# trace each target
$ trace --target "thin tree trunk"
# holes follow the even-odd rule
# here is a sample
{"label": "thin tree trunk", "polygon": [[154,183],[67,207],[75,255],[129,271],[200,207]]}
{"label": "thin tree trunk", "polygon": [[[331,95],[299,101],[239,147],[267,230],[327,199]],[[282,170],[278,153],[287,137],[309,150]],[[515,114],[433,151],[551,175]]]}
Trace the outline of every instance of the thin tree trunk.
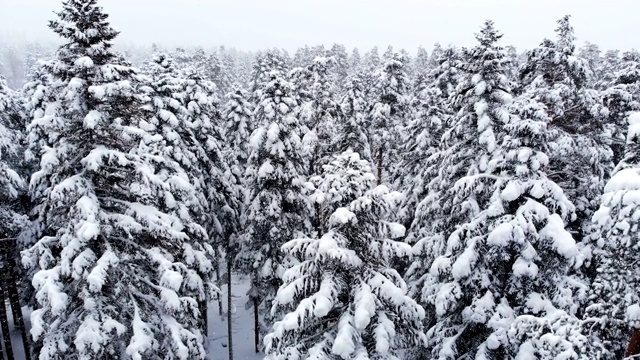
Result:
{"label": "thin tree trunk", "polygon": [[201,311],[201,322],[202,330],[205,336],[207,339],[209,335],[208,330],[208,303],[206,298],[204,301],[200,301],[199,303],[199,307]]}
{"label": "thin tree trunk", "polygon": [[25,360],[30,360],[30,349],[29,338],[27,334],[23,316],[17,284],[19,278],[17,272],[17,267],[15,259],[16,252],[15,243],[16,242],[12,241],[6,245],[8,245],[5,250],[7,269],[6,274],[7,278],[5,282],[11,308],[14,318],[13,317],[14,326],[18,328],[20,332],[25,354]]}
{"label": "thin tree trunk", "polygon": [[259,353],[259,321],[259,302],[257,298],[253,298],[254,316],[254,339],[255,353]]}
{"label": "thin tree trunk", "polygon": [[[217,261],[215,267],[216,276],[219,286],[221,283],[220,267],[218,262]],[[218,304],[219,310],[219,315],[222,316],[223,314],[223,302],[221,297],[219,295],[217,300]]]}
{"label": "thin tree trunk", "polygon": [[4,284],[0,283],[0,325],[2,333],[3,341],[3,345],[7,359],[14,359],[12,347],[9,326],[8,321],[6,305],[5,300],[5,293]]}
{"label": "thin tree trunk", "polygon": [[633,332],[626,351],[625,356],[626,357],[628,357],[640,354],[640,330],[634,330]]}
{"label": "thin tree trunk", "polygon": [[379,150],[378,155],[378,162],[377,167],[378,179],[377,183],[379,186],[382,182],[383,168],[383,149],[382,146]]}
{"label": "thin tree trunk", "polygon": [[231,276],[232,266],[232,262],[228,258],[227,265],[227,308],[228,346],[228,360],[233,360],[233,337],[232,314],[232,285]]}

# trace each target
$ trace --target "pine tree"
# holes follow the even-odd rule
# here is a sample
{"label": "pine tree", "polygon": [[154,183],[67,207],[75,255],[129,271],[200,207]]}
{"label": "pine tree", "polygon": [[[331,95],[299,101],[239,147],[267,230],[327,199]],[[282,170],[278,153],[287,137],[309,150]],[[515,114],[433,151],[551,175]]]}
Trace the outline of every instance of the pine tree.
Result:
{"label": "pine tree", "polygon": [[320,173],[323,165],[327,163],[332,153],[331,142],[335,135],[335,124],[338,117],[339,106],[335,99],[335,86],[330,77],[330,69],[336,65],[334,58],[317,57],[306,70],[308,87],[306,91],[308,95],[306,100],[301,105],[299,116],[304,125],[303,152],[308,162],[307,173],[314,175]]}
{"label": "pine tree", "polygon": [[[512,101],[506,71],[506,57],[503,48],[497,44],[502,35],[498,33],[491,21],[487,21],[476,38],[479,42],[474,48],[465,50],[465,56],[469,62],[462,65],[463,77],[456,91],[457,107],[461,109],[454,117],[450,126],[445,131],[442,137],[443,144],[440,150],[429,159],[424,167],[435,175],[427,184],[426,196],[418,205],[407,241],[414,244],[414,250],[417,255],[407,274],[415,297],[420,299],[425,306],[432,306],[422,295],[427,291],[431,291],[429,283],[425,283],[429,278],[429,269],[437,256],[445,254],[447,240],[458,227],[473,218],[488,205],[490,195],[487,186],[491,179],[482,175],[493,173],[495,165],[490,162],[501,140],[496,133],[509,119],[508,104]],[[455,184],[461,179],[468,177],[475,179],[475,183],[470,183],[460,193],[454,193]]]}
{"label": "pine tree", "polygon": [[0,207],[0,217],[2,224],[0,238],[4,239],[15,238],[26,223],[26,210],[21,200],[26,191],[25,176],[30,176],[25,169],[22,159],[24,151],[25,130],[22,121],[20,104],[16,94],[9,88],[3,76],[0,74],[0,167],[2,176],[0,177],[2,205]]}
{"label": "pine tree", "polygon": [[335,63],[331,70],[331,75],[332,81],[336,87],[335,92],[340,93],[344,86],[350,71],[349,61],[347,52],[345,46],[341,44],[333,44],[331,49],[328,52],[328,56],[334,59]]}
{"label": "pine tree", "polygon": [[[510,358],[592,358],[590,339],[581,333],[580,322],[575,313],[580,304],[575,294],[585,292],[587,286],[571,275],[571,268],[579,262],[578,247],[565,226],[573,215],[574,208],[559,186],[547,178],[544,171],[548,164],[548,157],[545,153],[548,118],[537,119],[543,113],[537,103],[525,103],[518,106],[523,118],[511,117],[504,127],[506,134],[501,146],[489,161],[495,163],[496,170],[492,176],[494,182],[486,185],[491,189],[491,197],[486,206],[466,223],[456,228],[448,238],[444,251],[432,262],[422,296],[436,317],[435,323],[428,332],[432,357],[453,359],[463,357],[479,359]],[[470,175],[457,181],[454,191],[457,197],[466,196],[468,189],[476,186],[478,175]]]}
{"label": "pine tree", "polygon": [[602,65],[602,59],[600,55],[601,52],[598,45],[591,43],[587,41],[584,46],[580,48],[578,52],[578,56],[586,61],[591,74],[592,74],[590,86],[596,86],[597,81],[601,78],[602,74],[600,72]]}
{"label": "pine tree", "polygon": [[245,215],[246,232],[237,258],[240,268],[251,276],[250,303],[256,315],[255,338],[256,353],[259,349],[259,334],[271,326],[271,320],[267,315],[261,328],[257,322],[259,316],[268,311],[279,287],[282,283],[281,277],[288,266],[288,258],[281,250],[282,245],[302,232],[306,232],[310,227],[308,215],[312,211],[304,191],[304,182],[301,176],[304,164],[300,156],[301,152],[299,121],[294,115],[297,104],[290,96],[290,85],[280,77],[277,72],[271,72],[271,79],[260,92],[263,96],[254,114],[257,124],[263,124],[253,133],[251,141],[252,147],[247,166],[247,187],[250,192],[248,206]]}
{"label": "pine tree", "polygon": [[413,220],[417,204],[426,196],[427,184],[435,176],[433,167],[424,167],[431,157],[437,154],[440,149],[440,141],[444,127],[449,121],[449,115],[444,110],[443,97],[438,87],[430,86],[429,79],[426,75],[420,73],[415,80],[413,93],[409,104],[410,114],[410,120],[404,132],[400,147],[402,154],[399,161],[399,169],[403,169],[396,180],[397,187],[403,189],[404,195],[398,210],[398,219],[404,226],[409,227]]}
{"label": "pine tree", "polygon": [[352,75],[361,71],[361,65],[362,60],[358,48],[354,48],[349,59],[349,63],[350,75]]}
{"label": "pine tree", "polygon": [[[588,87],[590,72],[586,61],[575,56],[575,37],[568,15],[558,21],[557,38],[555,42],[546,39],[538,48],[531,51],[521,73],[524,86],[522,96],[544,103],[545,110],[552,120],[549,125],[550,135],[550,149],[548,153],[550,160],[549,177],[563,189],[567,196],[576,207],[576,218],[569,228],[577,242],[581,242],[590,232],[590,219],[599,206],[599,198],[609,173],[613,167],[611,160],[613,155],[609,138],[616,130],[605,131],[609,110],[604,107],[599,92]],[[578,176],[586,172],[588,176]]]}
{"label": "pine tree", "polygon": [[618,50],[610,50],[605,52],[600,65],[599,73],[602,75],[597,79],[596,86],[597,89],[605,89],[612,85],[615,79],[617,71],[619,70],[621,64],[620,51]]}
{"label": "pine tree", "polygon": [[242,187],[247,164],[249,156],[249,150],[247,141],[250,137],[253,131],[253,106],[247,101],[248,94],[241,88],[237,85],[234,92],[227,95],[228,100],[222,115],[225,125],[225,130],[226,144],[225,155],[235,182],[237,185]]}
{"label": "pine tree", "polygon": [[337,153],[342,153],[350,149],[356,153],[364,160],[371,162],[372,160],[370,146],[365,127],[366,115],[367,110],[362,83],[357,75],[351,78],[345,88],[345,94],[340,104],[341,114],[339,121],[336,125],[336,135],[333,140],[331,148]]}
{"label": "pine tree", "polygon": [[409,87],[409,81],[403,66],[406,59],[397,54],[393,54],[376,74],[376,79],[372,92],[374,96],[370,114],[372,151],[375,159],[379,184],[383,182],[385,176],[392,180],[396,170],[393,166],[399,160],[396,156],[398,138],[405,125],[407,106],[407,94]]}
{"label": "pine tree", "polygon": [[328,359],[332,358],[385,359],[397,359],[402,348],[423,344],[425,339],[420,327],[425,311],[406,294],[406,286],[398,272],[390,267],[390,261],[399,256],[407,256],[410,251],[409,245],[393,240],[403,235],[404,227],[385,219],[400,194],[390,192],[386,186],[372,188],[375,178],[367,161],[361,160],[357,153],[348,150],[335,158],[331,164],[327,165],[319,186],[324,205],[335,210],[326,220],[326,230],[320,238],[303,238],[290,241],[283,246],[283,250],[301,261],[283,273],[284,283],[278,291],[272,310],[281,320],[274,324],[272,332],[265,337],[267,359]]}
{"label": "pine tree", "polygon": [[44,67],[51,77],[49,98],[30,126],[33,137],[39,136],[43,145],[40,170],[33,175],[30,192],[35,204],[35,219],[27,231],[35,245],[23,251],[23,264],[32,271],[38,305],[31,315],[32,329],[40,359],[77,358],[81,359],[130,357],[135,359],[152,358],[204,359],[204,340],[200,325],[201,311],[199,304],[211,298],[217,290],[213,282],[213,250],[208,244],[207,233],[194,217],[201,209],[196,189],[179,163],[177,153],[166,157],[163,133],[147,126],[142,117],[146,114],[136,96],[137,73],[112,51],[112,42],[118,34],[110,26],[104,13],[94,0],[67,0],[55,21],[50,22],[51,29],[67,41],[58,51],[54,60]]}
{"label": "pine tree", "polygon": [[430,72],[429,63],[429,56],[427,51],[421,46],[418,47],[416,58],[414,65],[414,69],[417,76]]}
{"label": "pine tree", "polygon": [[634,354],[625,353],[629,341],[628,336],[633,332],[637,332],[640,318],[640,298],[636,289],[640,284],[635,265],[637,257],[636,247],[638,243],[635,236],[638,222],[634,215],[640,205],[634,194],[638,193],[640,181],[640,113],[634,113],[628,118],[629,124],[627,142],[624,157],[617,166],[614,175],[606,184],[601,207],[594,215],[593,220],[597,228],[598,239],[594,251],[597,262],[596,275],[589,291],[589,303],[585,317],[587,325],[604,344],[606,350],[600,355],[604,358],[620,358]]}
{"label": "pine tree", "polygon": [[275,71],[280,77],[284,78],[288,72],[289,68],[284,56],[280,50],[276,49],[273,49],[257,54],[252,65],[251,78],[252,103],[258,103],[262,98],[261,92],[271,80],[271,73]]}

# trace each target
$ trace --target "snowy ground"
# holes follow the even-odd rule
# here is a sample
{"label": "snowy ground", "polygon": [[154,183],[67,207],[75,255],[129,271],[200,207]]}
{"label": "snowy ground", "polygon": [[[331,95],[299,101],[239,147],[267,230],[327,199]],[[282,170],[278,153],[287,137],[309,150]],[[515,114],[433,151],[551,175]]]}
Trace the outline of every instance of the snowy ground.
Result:
{"label": "snowy ground", "polygon": [[[232,275],[232,281],[233,305],[232,309],[234,330],[233,338],[234,342],[234,360],[262,360],[263,354],[256,354],[253,350],[253,309],[245,310],[244,306],[247,301],[246,292],[248,291],[249,283],[247,278],[239,275]],[[228,344],[226,314],[227,309],[226,305],[227,285],[221,287],[222,293],[224,316],[219,316],[218,302],[214,301],[209,304],[209,325],[208,360],[228,360]],[[25,360],[20,333],[16,328],[11,328],[11,335],[14,355],[14,359],[19,360]],[[29,323],[29,313],[25,307],[23,312],[27,321],[27,328],[30,328]],[[14,323],[9,310],[9,320],[11,326]],[[0,347],[0,360],[4,359]],[[9,303],[7,302],[7,308],[9,308]]]}
{"label": "snowy ground", "polygon": [[[234,330],[233,334],[234,360],[256,360],[264,358],[262,354],[255,354],[253,347],[253,309],[245,310],[245,304],[247,301],[246,293],[249,287],[249,283],[247,278],[239,275],[232,275],[232,289],[233,305],[231,310],[233,315],[233,326]],[[210,303],[209,308],[209,333],[208,354],[207,359],[212,360],[228,360],[228,344],[226,314],[227,308],[226,303],[227,285],[221,287],[222,293],[224,315],[220,316],[218,305],[216,301]]]}

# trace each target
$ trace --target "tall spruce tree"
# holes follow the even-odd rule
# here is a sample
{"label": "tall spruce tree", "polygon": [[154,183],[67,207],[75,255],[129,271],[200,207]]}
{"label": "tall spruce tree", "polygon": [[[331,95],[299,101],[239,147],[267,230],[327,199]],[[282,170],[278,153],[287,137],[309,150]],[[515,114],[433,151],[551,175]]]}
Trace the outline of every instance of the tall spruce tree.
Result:
{"label": "tall spruce tree", "polygon": [[410,254],[410,246],[394,240],[404,234],[404,228],[399,224],[388,221],[387,217],[400,194],[391,192],[384,185],[372,188],[376,180],[367,161],[361,160],[358,154],[347,150],[326,166],[319,187],[326,210],[336,209],[325,220],[323,236],[316,238],[303,238],[290,241],[282,247],[285,252],[301,261],[286,271],[283,276],[284,283],[277,293],[272,312],[281,319],[274,324],[272,332],[265,337],[267,359],[397,359],[402,348],[424,344],[425,337],[421,330],[424,310],[407,295],[406,285],[397,271],[390,267],[391,259]]}
{"label": "tall spruce tree", "polygon": [[[459,226],[472,219],[487,206],[490,196],[488,185],[492,180],[484,174],[492,174],[496,166],[490,162],[499,144],[498,131],[509,119],[508,105],[511,101],[510,89],[506,75],[506,62],[504,49],[496,43],[501,37],[491,21],[487,21],[476,36],[478,44],[464,53],[469,62],[462,65],[463,77],[456,91],[457,106],[461,109],[452,120],[452,124],[444,133],[442,137],[443,144],[440,150],[430,158],[425,167],[434,169],[435,174],[428,184],[425,198],[418,204],[408,241],[415,244],[413,249],[417,255],[407,274],[414,294],[432,315],[427,317],[431,322],[435,313],[433,301],[425,295],[435,289],[429,270],[437,257],[445,254],[448,240]],[[470,177],[475,180],[459,192],[453,191],[459,179]],[[430,327],[436,324],[428,323]]]}
{"label": "tall spruce tree", "polygon": [[337,153],[342,153],[347,150],[350,149],[359,154],[363,160],[372,161],[370,146],[365,126],[367,108],[362,84],[358,76],[354,74],[345,87],[345,94],[342,99],[340,105],[341,112],[336,127],[336,135],[332,141],[332,149]]}
{"label": "tall spruce tree", "polygon": [[[252,147],[247,166],[247,180],[246,185],[250,193],[244,221],[246,229],[237,259],[241,270],[251,275],[251,287],[249,291],[249,306],[253,306],[255,314],[255,350],[259,352],[259,335],[271,327],[272,319],[267,315],[279,287],[282,283],[281,277],[288,266],[289,260],[280,248],[283,244],[310,229],[309,215],[312,209],[304,191],[303,168],[304,164],[301,156],[300,121],[294,116],[297,104],[290,94],[291,89],[288,83],[279,76],[277,72],[271,72],[270,80],[260,92],[262,96],[254,114],[257,124],[263,124],[253,134],[251,140]],[[259,319],[264,316],[263,325],[259,324]]]}
{"label": "tall spruce tree", "polygon": [[40,359],[148,358],[205,359],[204,338],[201,323],[202,312],[199,304],[213,297],[217,289],[213,281],[213,249],[209,246],[207,233],[194,217],[202,209],[196,189],[175,154],[166,157],[163,133],[147,127],[143,118],[145,113],[136,95],[137,74],[112,49],[112,42],[118,34],[111,27],[96,0],[67,0],[50,27],[67,42],[59,48],[54,60],[44,67],[52,78],[43,113],[33,119],[30,130],[42,143],[41,169],[32,176],[30,193],[36,205],[36,217],[28,231],[34,245],[23,251],[23,264],[32,271],[38,305],[31,315],[32,331]]}
{"label": "tall spruce tree", "polygon": [[636,235],[638,220],[635,215],[640,206],[637,196],[640,189],[640,113],[634,113],[628,117],[629,126],[625,153],[623,158],[617,166],[614,175],[606,184],[601,207],[594,215],[593,220],[596,226],[598,238],[594,251],[597,262],[596,275],[589,291],[589,305],[586,310],[585,322],[596,337],[605,344],[604,351],[599,355],[603,358],[622,358],[640,353],[640,349],[629,343],[629,335],[638,338],[640,319],[640,298],[636,289],[640,284],[640,278],[636,270],[638,240]]}
{"label": "tall spruce tree", "polygon": [[376,79],[372,91],[373,97],[369,119],[371,126],[371,142],[373,155],[375,159],[378,179],[379,184],[388,179],[392,180],[397,169],[393,166],[398,162],[397,151],[397,144],[401,133],[405,126],[408,101],[407,96],[409,88],[409,80],[404,69],[406,59],[398,54],[392,54],[375,74]]}

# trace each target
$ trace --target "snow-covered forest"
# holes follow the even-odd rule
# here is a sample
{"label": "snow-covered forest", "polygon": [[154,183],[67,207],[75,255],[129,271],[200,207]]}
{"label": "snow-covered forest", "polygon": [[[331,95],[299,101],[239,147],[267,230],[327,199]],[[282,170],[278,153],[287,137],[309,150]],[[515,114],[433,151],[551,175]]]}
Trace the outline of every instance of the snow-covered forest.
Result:
{"label": "snow-covered forest", "polygon": [[293,54],[278,48],[249,53],[230,48],[119,48],[118,34],[97,0],[64,0],[49,26],[62,45],[0,43],[0,210],[1,276],[0,327],[6,359],[249,359],[292,360],[616,359],[640,357],[640,53],[633,50],[600,51],[598,45],[577,41],[569,15],[558,20],[554,38],[541,39],[537,48],[519,50],[501,41],[502,33],[490,19],[478,26],[475,46],[446,46],[412,49],[347,49],[344,45],[302,47]]}

